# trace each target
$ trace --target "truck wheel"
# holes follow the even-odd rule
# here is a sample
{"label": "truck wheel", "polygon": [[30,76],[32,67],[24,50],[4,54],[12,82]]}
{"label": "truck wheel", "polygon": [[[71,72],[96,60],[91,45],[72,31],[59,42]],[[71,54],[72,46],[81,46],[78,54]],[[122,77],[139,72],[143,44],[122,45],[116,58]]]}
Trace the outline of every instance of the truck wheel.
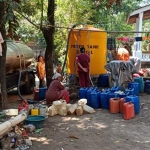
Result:
{"label": "truck wheel", "polygon": [[27,74],[26,77],[27,75],[26,79],[27,78],[25,85],[23,85],[24,93],[27,94],[32,94],[34,90],[35,83],[35,79],[33,74]]}
{"label": "truck wheel", "polygon": [[21,86],[19,87],[20,93],[21,94],[25,94],[24,91],[24,90],[23,86]]}

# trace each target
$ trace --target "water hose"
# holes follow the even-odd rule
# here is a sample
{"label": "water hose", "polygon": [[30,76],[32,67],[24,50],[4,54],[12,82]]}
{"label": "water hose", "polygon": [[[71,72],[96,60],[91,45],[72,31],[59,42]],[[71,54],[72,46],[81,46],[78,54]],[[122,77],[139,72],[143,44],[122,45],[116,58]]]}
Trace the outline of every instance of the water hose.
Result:
{"label": "water hose", "polygon": [[72,32],[72,31],[75,27],[79,25],[83,25],[83,23],[80,23],[73,25],[70,31],[69,32],[67,43],[66,48],[66,52],[64,61],[62,69],[62,75],[64,72],[64,70],[66,63],[68,51],[69,42],[70,36]]}
{"label": "water hose", "polygon": [[32,103],[36,104],[34,103],[39,104],[44,101],[37,101],[28,99],[24,99],[21,94],[20,91],[20,84],[22,71],[20,69],[18,70],[19,72],[19,77],[17,87],[18,94],[21,100],[25,100],[29,103],[34,104]]}
{"label": "water hose", "polygon": [[93,87],[94,87],[94,85],[91,78],[90,73],[89,71],[89,78]]}
{"label": "water hose", "polygon": [[[94,88],[94,85],[91,78],[90,71],[89,72],[89,78],[92,85]],[[90,46],[89,41],[89,30],[88,33],[88,43]],[[91,56],[91,55],[90,54],[90,56]]]}
{"label": "water hose", "polygon": [[[66,62],[68,51],[69,42],[71,33],[72,33],[72,31],[76,26],[81,25],[86,25],[82,23],[80,23],[73,25],[73,26],[69,32],[68,38],[67,42],[66,51],[65,57],[62,69],[62,74],[64,74],[64,70],[66,63]],[[71,81],[74,76],[76,68],[76,64],[74,60],[74,70],[72,75],[71,73],[71,77],[70,77],[68,82],[65,84],[67,84]],[[89,72],[89,76],[92,86],[94,86],[92,81],[91,78],[90,74]],[[77,54],[77,49],[76,51],[76,56]],[[81,28],[79,31],[80,33]],[[78,34],[79,36],[79,33]],[[77,41],[78,43],[78,40]]]}
{"label": "water hose", "polygon": [[[73,78],[76,71],[76,58],[75,56],[74,63],[74,68],[73,73],[70,78],[68,82],[67,81],[67,86],[69,83]],[[76,45],[78,45],[78,38],[80,35],[80,30],[82,29],[79,29],[78,34]],[[78,48],[76,46],[76,55],[77,57],[77,52]]]}
{"label": "water hose", "polygon": [[17,89],[18,93],[18,94],[21,99],[21,100],[25,100],[22,96],[20,92],[20,86],[21,74],[22,72],[19,68],[18,72],[19,70],[19,76],[17,88],[18,90]]}
{"label": "water hose", "polygon": [[[75,27],[79,25],[83,25],[83,23],[80,23],[73,25],[70,31],[69,32],[67,43],[66,48],[66,52],[64,61],[62,69],[62,74],[64,74],[64,70],[66,63],[68,51],[69,42],[70,36],[72,32],[72,31]],[[74,71],[72,75],[71,73],[71,76],[66,84],[68,84],[73,78],[75,73],[76,67],[75,66],[75,62],[74,64]]]}

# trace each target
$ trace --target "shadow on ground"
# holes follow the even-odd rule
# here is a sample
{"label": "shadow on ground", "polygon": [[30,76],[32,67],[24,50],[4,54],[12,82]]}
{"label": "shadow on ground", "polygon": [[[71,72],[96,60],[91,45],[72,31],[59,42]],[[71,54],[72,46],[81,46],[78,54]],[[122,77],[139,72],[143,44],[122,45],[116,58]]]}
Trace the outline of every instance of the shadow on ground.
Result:
{"label": "shadow on ground", "polygon": [[[29,138],[33,141],[33,146],[29,149],[34,150],[132,150],[130,149],[137,150],[146,150],[150,149],[150,115],[149,111],[150,107],[150,100],[149,95],[145,94],[141,94],[140,98],[141,102],[141,109],[140,114],[136,115],[135,119],[129,120],[124,120],[122,114],[110,114],[108,110],[99,109],[93,114],[83,114],[82,116],[70,115],[63,117],[58,115],[48,118],[45,122],[42,131],[39,133],[35,133],[29,134]],[[17,95],[8,95],[10,105],[14,104],[14,106],[18,106],[18,103],[20,103],[20,99],[16,96],[16,101],[12,99]],[[32,98],[34,95],[29,95],[26,97]]]}

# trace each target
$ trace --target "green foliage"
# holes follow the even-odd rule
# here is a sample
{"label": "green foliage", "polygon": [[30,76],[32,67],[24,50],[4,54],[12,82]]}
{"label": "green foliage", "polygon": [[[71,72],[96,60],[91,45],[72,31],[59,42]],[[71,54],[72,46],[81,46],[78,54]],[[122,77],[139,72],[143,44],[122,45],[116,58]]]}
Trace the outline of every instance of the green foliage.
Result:
{"label": "green foliage", "polygon": [[[94,14],[92,13],[96,11],[91,9],[93,6],[91,1],[89,0],[71,0],[73,1],[67,0],[56,0],[56,5],[57,5],[55,13],[55,26],[56,24],[55,36],[54,40],[55,46],[55,55],[56,53],[59,58],[60,56],[59,61],[63,61],[64,51],[66,51],[66,45],[69,31],[73,25],[79,23],[79,22],[85,24],[89,23],[90,24],[92,23],[90,19],[89,18]],[[64,28],[61,28],[62,27]]]}
{"label": "green foliage", "polygon": [[[32,17],[32,19],[35,19],[35,20],[40,22],[40,18],[38,18],[38,20],[36,16],[40,16],[39,15],[41,11],[41,0],[22,0],[22,1],[19,6],[19,11],[20,9],[21,13],[28,17]],[[46,11],[43,12],[45,12],[44,15],[46,15]],[[47,6],[45,5],[44,5],[45,7]]]}
{"label": "green foliage", "polygon": [[[109,9],[106,8],[106,5],[104,5],[97,9],[97,10],[94,15],[93,15],[91,19],[94,23],[94,26],[100,28],[102,28],[107,31],[133,31],[135,27],[133,26],[135,25],[127,25],[127,20],[128,14],[132,12],[136,9],[140,7],[139,4],[140,1],[143,1],[141,0],[137,1],[129,0],[124,0],[123,2],[122,0],[121,6],[117,6],[116,4],[113,4],[111,8]],[[108,37],[119,37],[123,36],[134,37],[134,34],[132,33],[119,33],[115,32],[117,33],[110,33],[109,32]],[[118,42],[117,40],[118,44],[121,44]]]}
{"label": "green foliage", "polygon": [[[40,47],[44,47],[44,49],[46,45],[44,40],[43,35],[40,29],[42,5],[41,2],[41,0],[22,0],[22,1],[19,6],[19,9],[17,11],[21,12],[16,14],[20,19],[20,26],[17,31],[18,35],[19,35],[20,39],[21,40],[27,43],[28,42],[31,40],[34,40],[39,46],[39,39],[42,39],[42,42],[40,43]],[[43,9],[44,7],[42,22],[43,22],[43,26],[47,26],[48,23],[47,18],[47,2],[43,0]],[[28,21],[27,20],[27,19],[31,21],[30,22]],[[34,23],[35,25],[31,24]]]}
{"label": "green foliage", "polygon": [[[129,13],[140,7],[140,2],[143,0],[132,1],[134,0],[123,0],[120,7],[114,3],[111,8],[107,9],[107,0],[94,0],[96,1],[90,0],[56,0],[55,19],[55,27],[54,44],[55,53],[58,57],[63,55],[63,54],[66,49],[66,45],[69,31],[71,27],[75,24],[79,23],[88,24],[92,24],[98,28],[102,28],[106,30],[119,31],[129,31],[134,30],[134,25],[127,25],[126,20]],[[9,4],[6,8],[8,13],[4,15],[6,22],[11,21],[17,20],[19,23],[19,28],[16,21],[14,23],[14,29],[17,28],[16,32],[19,36],[22,41],[27,42],[34,39],[38,45],[41,38],[40,46],[45,47],[46,46],[44,40],[43,35],[40,30],[27,21],[24,17],[14,11],[18,11],[22,14],[32,22],[39,26],[41,22],[41,13],[42,5],[41,0],[23,0],[18,4],[11,0],[8,0]],[[43,0],[43,7],[44,9],[43,14],[43,18],[42,22],[44,27],[49,27],[49,23],[47,20],[47,1]],[[119,34],[110,34],[107,36],[115,36],[113,37],[122,36],[132,36],[132,34]],[[144,0],[144,4],[150,2],[150,0]],[[5,0],[0,0],[1,2]]]}
{"label": "green foliage", "polygon": [[122,1],[121,7],[114,4],[113,4],[111,8],[109,9],[106,8],[106,5],[102,5],[95,13],[92,17],[91,19],[96,27],[101,27],[106,30],[121,31],[128,31],[132,29],[133,27],[126,24],[126,21],[128,14],[139,7],[139,2],[131,0],[126,0]]}
{"label": "green foliage", "polygon": [[7,0],[7,2],[5,2],[5,13],[3,17],[3,19],[7,28],[8,32],[9,32],[8,35],[12,37],[12,36],[16,35],[16,30],[19,25],[18,20],[19,19],[15,16],[14,12],[15,11],[13,10],[18,8],[18,5],[15,1],[11,0]]}
{"label": "green foliage", "polygon": [[68,0],[62,1],[64,0],[57,0],[56,3],[57,7],[55,13],[55,20],[56,24],[59,24],[64,25],[68,27],[80,22],[87,23],[89,20],[90,16],[92,16],[93,12],[91,9],[92,7],[92,3],[91,5],[90,0],[79,0],[81,1],[77,0],[73,0],[73,1]]}
{"label": "green foliage", "polygon": [[18,5],[16,2],[9,0],[8,0],[6,4],[5,2],[5,12],[6,12],[4,16],[4,19],[5,23],[10,22],[8,21],[12,21],[16,22],[16,18],[14,14],[13,9],[15,9],[19,6]]}

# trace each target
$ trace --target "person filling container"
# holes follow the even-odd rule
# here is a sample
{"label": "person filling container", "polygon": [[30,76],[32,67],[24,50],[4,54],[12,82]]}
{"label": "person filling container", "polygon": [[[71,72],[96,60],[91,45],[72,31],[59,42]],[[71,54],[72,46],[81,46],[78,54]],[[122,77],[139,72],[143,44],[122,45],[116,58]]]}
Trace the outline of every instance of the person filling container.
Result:
{"label": "person filling container", "polygon": [[66,95],[69,94],[67,90],[64,88],[66,87],[61,84],[62,78],[61,74],[60,73],[56,73],[52,78],[53,80],[50,85],[46,93],[46,100],[48,104],[49,104],[56,100],[63,99],[65,100]]}
{"label": "person filling container", "polygon": [[78,66],[78,70],[79,80],[80,87],[88,87],[90,86],[89,71],[89,67],[90,59],[89,55],[85,53],[85,49],[86,48],[82,47],[80,49],[81,54],[79,54],[76,58],[76,62]]}

